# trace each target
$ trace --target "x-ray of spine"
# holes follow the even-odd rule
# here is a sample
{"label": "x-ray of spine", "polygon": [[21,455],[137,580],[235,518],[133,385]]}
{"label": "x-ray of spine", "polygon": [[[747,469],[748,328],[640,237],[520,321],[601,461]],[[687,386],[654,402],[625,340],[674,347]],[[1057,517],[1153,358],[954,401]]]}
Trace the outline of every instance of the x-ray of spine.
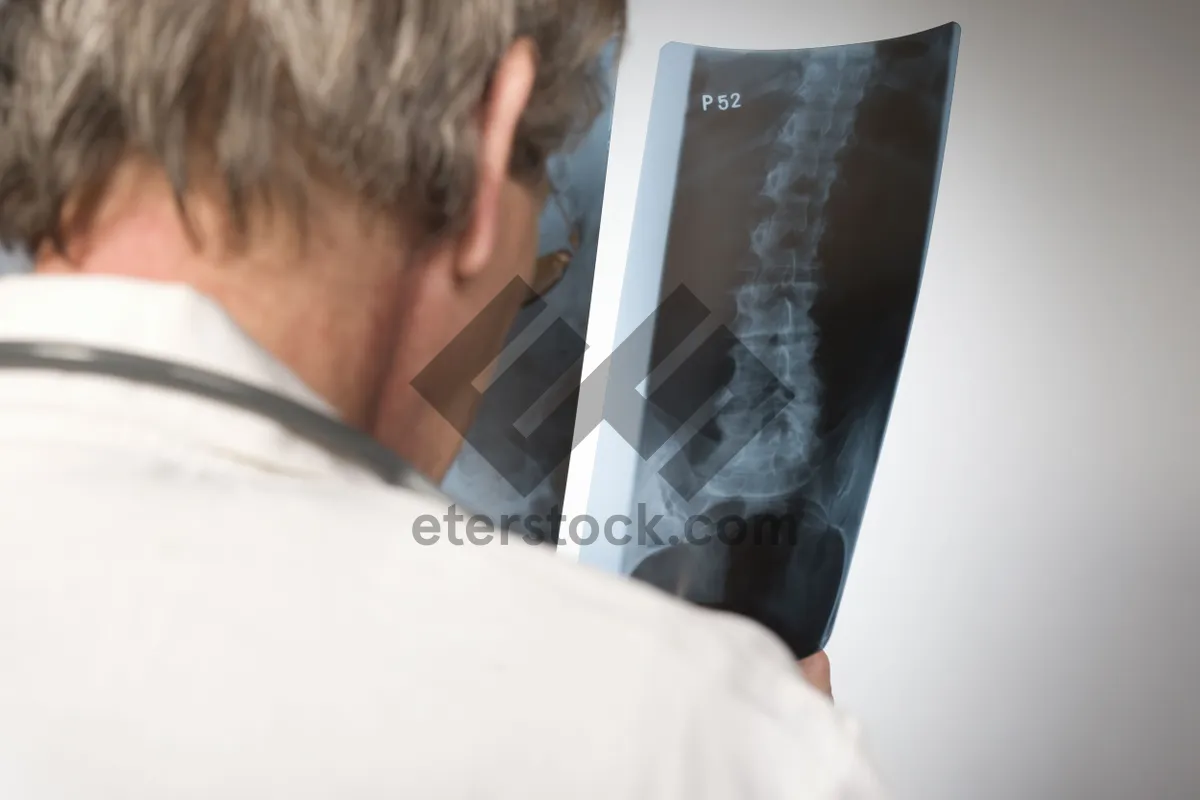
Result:
{"label": "x-ray of spine", "polygon": [[[682,284],[701,299],[730,333],[725,357],[699,370],[694,358],[688,365],[691,394],[713,397],[705,409],[683,420],[661,401],[647,415],[644,426],[673,432],[639,471],[635,499],[647,516],[661,516],[657,539],[634,542],[623,550],[623,570],[700,604],[748,614],[774,629],[802,656],[825,645],[863,516],[913,314],[933,205],[958,27],[951,25],[899,40],[799,51],[753,52],[697,49],[664,266],[663,295]],[[771,396],[780,384],[787,394]]]}
{"label": "x-ray of spine", "polygon": [[[708,432],[689,419],[650,460],[642,476],[640,498],[651,512],[665,516],[667,532],[682,538],[684,520],[722,502],[737,501],[746,513],[770,511],[807,479],[816,439],[820,384],[813,362],[818,334],[811,313],[818,286],[819,244],[824,223],[823,210],[837,173],[837,157],[848,142],[874,59],[873,45],[817,51],[791,60],[784,72],[769,80],[760,80],[728,102],[744,107],[782,91],[795,98],[766,135],[770,163],[757,195],[763,206],[747,238],[748,256],[737,268],[746,274],[732,291],[734,308],[731,330],[742,346],[731,351],[732,375],[713,398],[721,411],[709,424],[715,442],[751,439],[724,468],[707,478],[706,462],[719,451],[716,447],[693,458],[696,494],[687,503],[659,471],[683,446],[697,450]],[[768,375],[784,383],[796,396],[781,409],[759,401],[769,389],[761,384]],[[637,562],[662,545],[645,541],[626,552],[627,563]],[[747,150],[764,147],[762,137],[741,144]]]}

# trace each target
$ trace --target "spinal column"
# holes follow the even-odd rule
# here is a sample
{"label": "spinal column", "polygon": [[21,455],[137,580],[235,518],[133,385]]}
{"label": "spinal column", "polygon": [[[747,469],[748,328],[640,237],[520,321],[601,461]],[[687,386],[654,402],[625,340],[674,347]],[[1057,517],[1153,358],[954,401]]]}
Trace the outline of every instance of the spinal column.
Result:
{"label": "spinal column", "polygon": [[[731,328],[740,344],[733,352],[734,372],[724,392],[728,405],[717,421],[723,440],[749,443],[703,487],[702,493],[707,503],[733,498],[743,502],[748,512],[770,508],[805,482],[816,441],[815,429],[819,410],[819,386],[812,362],[818,334],[810,316],[819,278],[818,248],[824,228],[823,211],[837,173],[839,153],[849,141],[874,59],[874,46],[822,50],[806,55],[794,104],[782,121],[773,150],[773,162],[759,195],[766,201],[767,212],[750,234],[749,278],[735,289],[736,316]],[[764,398],[766,373],[774,376],[796,395],[783,409],[764,402],[756,408],[747,406]]]}
{"label": "spinal column", "polygon": [[[836,175],[838,154],[847,145],[874,61],[874,46],[868,45],[815,51],[796,57],[794,78],[772,83],[792,86],[793,101],[779,121],[770,167],[759,192],[767,208],[750,235],[747,260],[742,266],[748,278],[733,291],[737,314],[730,328],[742,345],[733,349],[733,377],[715,400],[722,410],[716,422],[723,444],[749,441],[729,463],[693,463],[695,496],[686,502],[657,471],[698,432],[699,424],[691,420],[643,466],[637,494],[648,515],[662,515],[662,538],[684,535],[683,524],[688,517],[732,498],[748,514],[772,509],[807,481],[819,406],[819,386],[812,362],[818,334],[809,314],[817,288],[819,244],[823,228],[822,213]],[[768,376],[773,376],[796,395],[783,409],[762,400]],[[625,565],[628,570],[658,547],[641,543],[626,550]],[[719,459],[729,451],[718,445],[712,458]]]}

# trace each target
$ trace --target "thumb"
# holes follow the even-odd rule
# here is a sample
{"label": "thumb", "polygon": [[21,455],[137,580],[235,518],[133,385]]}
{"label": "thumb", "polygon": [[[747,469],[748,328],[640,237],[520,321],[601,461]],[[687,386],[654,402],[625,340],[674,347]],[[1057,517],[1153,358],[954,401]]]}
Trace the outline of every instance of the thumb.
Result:
{"label": "thumb", "polygon": [[831,669],[829,659],[822,650],[813,655],[800,661],[799,668],[802,675],[809,683],[832,699],[831,676]]}

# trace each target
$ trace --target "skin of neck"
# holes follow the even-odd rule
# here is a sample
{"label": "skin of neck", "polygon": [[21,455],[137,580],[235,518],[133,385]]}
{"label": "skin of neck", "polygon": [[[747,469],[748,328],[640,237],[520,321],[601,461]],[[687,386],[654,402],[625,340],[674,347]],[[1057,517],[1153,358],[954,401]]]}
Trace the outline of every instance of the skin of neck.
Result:
{"label": "skin of neck", "polygon": [[246,247],[230,248],[221,205],[198,192],[187,201],[191,231],[182,216],[164,172],[133,158],[117,170],[87,230],[67,237],[63,253],[46,247],[37,255],[36,272],[47,274],[112,275],[188,285],[215,300],[251,338],[286,365],[352,425],[368,428],[377,410],[402,311],[406,268],[412,260],[404,231],[398,225],[372,224],[331,197],[318,198],[322,226],[309,228],[305,242],[289,219],[260,212],[253,217]]}

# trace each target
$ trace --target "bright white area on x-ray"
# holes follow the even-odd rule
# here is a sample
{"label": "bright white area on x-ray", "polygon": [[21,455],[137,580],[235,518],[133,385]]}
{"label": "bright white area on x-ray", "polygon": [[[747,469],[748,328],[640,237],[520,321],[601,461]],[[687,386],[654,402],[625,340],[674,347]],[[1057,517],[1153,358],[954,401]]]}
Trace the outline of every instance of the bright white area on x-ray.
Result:
{"label": "bright white area on x-ray", "polygon": [[[647,163],[653,165],[638,189],[639,218],[621,276],[630,282],[618,290],[618,302],[612,306],[610,296],[601,301],[595,291],[612,279],[617,271],[605,267],[612,262],[597,260],[589,331],[599,315],[618,308],[616,342],[626,342],[637,327],[653,314],[659,302],[668,232],[695,50],[689,45],[676,44],[665,48],[657,80],[662,84],[658,106],[652,111],[655,136],[646,140]],[[602,523],[616,516],[630,514],[641,457],[613,428],[603,424],[572,455],[563,515],[570,521],[579,514],[571,488],[586,475],[596,477],[587,496],[586,514]],[[575,537],[560,536],[559,554],[612,572],[621,569],[621,547],[603,536],[582,548]],[[646,340],[630,360],[634,364],[650,364],[650,340]],[[622,407],[619,412],[627,415],[631,422],[644,414],[644,407]],[[619,537],[628,532],[617,526],[612,532]],[[647,383],[643,378],[637,389],[644,393]],[[600,398],[583,397],[580,405]],[[585,356],[585,372],[593,369]],[[589,332],[589,348],[594,340]]]}

